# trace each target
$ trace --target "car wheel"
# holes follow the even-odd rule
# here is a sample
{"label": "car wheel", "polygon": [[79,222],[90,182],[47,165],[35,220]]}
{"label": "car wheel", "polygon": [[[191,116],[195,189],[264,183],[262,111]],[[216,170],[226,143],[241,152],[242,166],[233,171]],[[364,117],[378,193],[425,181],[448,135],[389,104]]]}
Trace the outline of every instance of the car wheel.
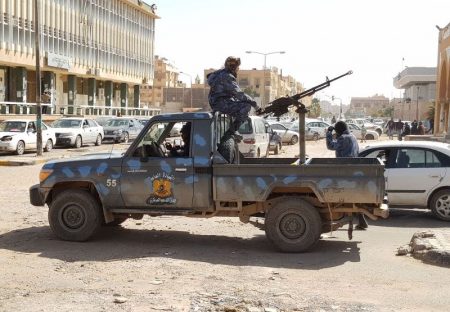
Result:
{"label": "car wheel", "polygon": [[313,138],[314,141],[318,141],[319,139],[319,134],[318,133],[314,133]]}
{"label": "car wheel", "polygon": [[380,137],[382,134],[382,130],[378,129],[374,130],[379,134]]}
{"label": "car wheel", "polygon": [[438,218],[445,221],[450,221],[450,189],[443,189],[434,194],[432,198],[430,203],[430,207],[429,207],[434,215]]}
{"label": "car wheel", "polygon": [[322,229],[322,221],[319,213],[317,209],[305,200],[299,197],[291,197],[279,201],[266,213],[265,222],[265,228],[266,236],[271,243],[279,250],[285,252],[303,252],[308,250],[319,240]]}
{"label": "car wheel", "polygon": [[44,148],[45,153],[46,152],[50,152],[53,148],[53,143],[51,139],[48,139]]}
{"label": "car wheel", "polygon": [[126,133],[125,131],[123,141],[124,143],[128,143],[129,139],[129,135],[127,131]]}
{"label": "car wheel", "polygon": [[24,154],[25,149],[25,145],[24,141],[19,141],[17,144],[15,154],[20,155]]}
{"label": "car wheel", "polygon": [[74,146],[76,148],[80,148],[82,145],[82,138],[79,134],[76,138]]}
{"label": "car wheel", "polygon": [[371,134],[367,134],[365,137],[366,140],[373,140],[376,138]]}
{"label": "car wheel", "polygon": [[298,141],[298,136],[295,135],[291,137],[290,143],[293,145],[295,145]]}
{"label": "car wheel", "polygon": [[274,151],[274,155],[278,155],[279,154],[280,146],[280,145],[282,145],[277,143],[275,148]]}
{"label": "car wheel", "polygon": [[103,218],[102,216],[100,207],[98,203],[91,194],[85,191],[70,189],[58,194],[50,205],[48,216],[50,226],[55,235],[61,239],[71,241],[85,241],[92,237],[98,230],[101,226]]}
{"label": "car wheel", "polygon": [[95,142],[95,146],[100,146],[102,143],[102,138],[100,134],[98,134]]}

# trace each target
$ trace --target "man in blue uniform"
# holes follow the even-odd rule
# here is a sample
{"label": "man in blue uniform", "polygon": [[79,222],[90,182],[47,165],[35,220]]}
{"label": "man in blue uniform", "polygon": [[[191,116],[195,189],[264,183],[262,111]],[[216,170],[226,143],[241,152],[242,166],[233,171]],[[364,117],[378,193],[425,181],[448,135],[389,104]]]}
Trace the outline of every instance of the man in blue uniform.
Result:
{"label": "man in blue uniform", "polygon": [[241,63],[239,58],[230,56],[225,60],[224,68],[211,73],[207,77],[207,81],[210,87],[210,91],[208,97],[211,108],[215,111],[227,114],[235,119],[234,120],[230,128],[231,132],[234,133],[237,138],[240,138],[238,130],[242,123],[245,122],[252,107],[253,107],[258,115],[263,111],[252,98],[241,90],[236,80],[238,70]]}
{"label": "man in blue uniform", "polygon": [[[336,157],[358,157],[359,152],[359,148],[357,140],[353,134],[348,130],[347,124],[343,121],[338,121],[333,128],[333,126],[329,126],[326,136],[326,142],[328,150],[335,150]],[[359,223],[356,227],[356,229],[365,230],[368,226],[367,222],[363,214],[359,214]],[[336,140],[334,140],[332,135],[333,129],[336,133]]]}

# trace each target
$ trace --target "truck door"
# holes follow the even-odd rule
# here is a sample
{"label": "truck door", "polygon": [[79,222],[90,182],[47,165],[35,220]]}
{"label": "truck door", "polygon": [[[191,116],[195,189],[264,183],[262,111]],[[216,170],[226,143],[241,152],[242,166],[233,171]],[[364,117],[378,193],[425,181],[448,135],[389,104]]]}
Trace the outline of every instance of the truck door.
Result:
{"label": "truck door", "polygon": [[[144,136],[140,138],[139,142],[133,143],[132,148],[123,160],[122,167],[122,175],[120,180],[122,197],[127,208],[163,208],[192,209],[193,202],[194,178],[193,161],[190,142],[192,134],[189,129],[189,133],[185,134],[184,140],[169,137],[171,128],[178,122],[174,121],[156,121],[151,124]],[[190,128],[191,122],[184,122],[183,129]]]}

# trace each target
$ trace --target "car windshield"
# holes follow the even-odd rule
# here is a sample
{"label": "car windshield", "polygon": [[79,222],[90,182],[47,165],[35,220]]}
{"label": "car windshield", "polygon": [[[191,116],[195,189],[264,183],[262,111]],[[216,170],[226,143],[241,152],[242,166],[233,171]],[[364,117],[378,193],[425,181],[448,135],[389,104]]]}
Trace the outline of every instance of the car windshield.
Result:
{"label": "car windshield", "polygon": [[81,120],[65,119],[61,119],[56,121],[51,125],[55,128],[79,128],[80,126],[82,121]]}
{"label": "car windshield", "polygon": [[116,127],[127,126],[129,121],[128,120],[112,119],[106,123],[106,126],[112,127]]}
{"label": "car windshield", "polygon": [[16,121],[8,121],[4,122],[1,122],[0,125],[0,132],[24,132],[26,128],[26,122]]}
{"label": "car windshield", "polygon": [[240,134],[251,134],[253,130],[252,131],[252,126],[251,119],[249,118],[240,126],[239,131]]}

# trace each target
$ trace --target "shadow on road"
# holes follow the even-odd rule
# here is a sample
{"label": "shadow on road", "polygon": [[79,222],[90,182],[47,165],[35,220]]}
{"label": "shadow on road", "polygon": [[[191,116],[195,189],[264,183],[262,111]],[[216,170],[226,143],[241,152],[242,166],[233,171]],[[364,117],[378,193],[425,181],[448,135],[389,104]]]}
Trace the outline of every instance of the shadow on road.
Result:
{"label": "shadow on road", "polygon": [[299,254],[291,254],[276,252],[263,235],[258,235],[248,239],[235,237],[193,234],[182,231],[141,230],[121,228],[105,228],[91,241],[82,243],[61,241],[55,237],[48,226],[41,227],[33,227],[16,230],[0,235],[0,249],[9,250],[21,253],[37,253],[42,257],[70,262],[85,261],[115,261],[120,260],[157,257],[235,266],[257,266],[279,268],[293,268],[315,270],[338,266],[348,262],[360,262],[360,255],[357,241],[344,241],[328,239],[320,240],[313,250],[307,253]]}
{"label": "shadow on road", "polygon": [[380,219],[376,221],[370,222],[370,226],[395,227],[410,228],[424,228],[437,229],[442,228],[446,229],[450,226],[450,222],[443,221],[435,217],[430,210],[424,209],[414,209],[394,208],[390,208],[389,214],[389,218],[385,219]]}

